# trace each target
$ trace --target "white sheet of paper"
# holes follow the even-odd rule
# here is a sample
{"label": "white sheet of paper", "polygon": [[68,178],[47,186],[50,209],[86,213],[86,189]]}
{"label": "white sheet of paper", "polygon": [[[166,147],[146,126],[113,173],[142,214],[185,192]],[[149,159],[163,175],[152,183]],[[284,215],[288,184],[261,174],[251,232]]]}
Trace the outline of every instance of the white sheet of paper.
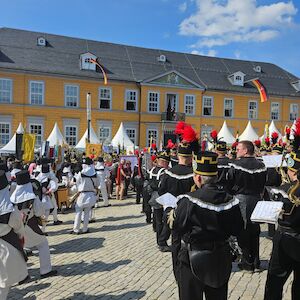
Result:
{"label": "white sheet of paper", "polygon": [[250,219],[254,222],[265,223],[276,224],[281,210],[283,206],[283,202],[277,201],[258,201]]}
{"label": "white sheet of paper", "polygon": [[266,167],[269,168],[280,167],[282,165],[283,167],[287,166],[286,163],[285,159],[283,163],[283,165],[282,162],[282,155],[265,155],[267,156],[262,156],[263,161]]}
{"label": "white sheet of paper", "polygon": [[176,197],[169,193],[165,193],[156,199],[156,200],[159,204],[163,205],[164,209],[168,208],[166,207],[170,207],[175,208],[177,205],[177,197]]}

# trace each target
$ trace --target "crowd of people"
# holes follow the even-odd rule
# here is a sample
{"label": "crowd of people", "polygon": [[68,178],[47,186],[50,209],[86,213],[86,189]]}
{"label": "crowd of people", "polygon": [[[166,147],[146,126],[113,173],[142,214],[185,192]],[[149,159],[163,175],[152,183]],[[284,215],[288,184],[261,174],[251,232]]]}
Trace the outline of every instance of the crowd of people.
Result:
{"label": "crowd of people", "polygon": [[[57,192],[60,188],[67,188],[75,210],[74,222],[71,234],[85,234],[89,232],[88,225],[94,221],[94,208],[99,205],[99,199],[103,200],[103,206],[108,207],[115,191],[115,199],[123,200],[131,187],[135,192],[137,205],[142,201],[142,211],[145,215],[147,223],[152,224],[155,234],[158,251],[171,252],[173,271],[181,300],[198,299],[227,299],[228,286],[233,260],[237,260],[240,271],[253,273],[261,271],[259,251],[260,224],[251,221],[251,215],[258,201],[283,201],[283,208],[276,227],[269,225],[269,234],[273,239],[273,247],[268,270],[264,299],[281,299],[283,286],[290,274],[294,271],[294,279],[292,289],[292,299],[300,299],[300,290],[296,288],[299,282],[300,251],[299,247],[300,219],[299,179],[300,159],[300,119],[292,139],[288,136],[285,144],[278,140],[278,136],[273,134],[262,143],[257,141],[238,141],[229,147],[224,141],[218,140],[216,132],[211,133],[212,150],[207,150],[207,142],[200,141],[192,127],[182,122],[178,123],[175,131],[179,141],[177,145],[170,141],[160,152],[152,145],[149,155],[140,151],[136,151],[136,165],[132,166],[130,162],[119,156],[100,157],[93,159],[84,154],[80,157],[66,156],[60,165],[46,157],[38,158],[33,162],[25,164],[12,157],[0,161],[0,244],[1,248],[0,275],[0,299],[6,299],[11,286],[17,283],[23,283],[29,279],[26,262],[31,249],[37,247],[39,254],[41,278],[55,276],[58,271],[52,268],[47,235],[47,226],[51,214],[53,219],[53,225],[59,225],[63,222],[58,219]],[[282,155],[282,164],[276,168],[266,166],[262,157],[268,155]]]}

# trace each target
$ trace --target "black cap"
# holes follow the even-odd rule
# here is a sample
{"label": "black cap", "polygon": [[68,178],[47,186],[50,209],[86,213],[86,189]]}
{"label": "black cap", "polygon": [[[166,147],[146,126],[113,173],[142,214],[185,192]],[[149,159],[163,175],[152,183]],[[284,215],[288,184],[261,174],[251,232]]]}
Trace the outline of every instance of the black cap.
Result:
{"label": "black cap", "polygon": [[21,171],[22,167],[22,163],[19,161],[15,161],[13,164],[13,168],[16,169],[20,169]]}
{"label": "black cap", "polygon": [[42,167],[41,171],[43,172],[41,173],[49,173],[50,169],[49,164],[43,164]]}
{"label": "black cap", "polygon": [[218,141],[216,146],[216,150],[220,152],[227,152],[227,146],[226,142],[222,141]]}
{"label": "black cap", "polygon": [[157,154],[157,158],[160,159],[164,160],[168,162],[170,161],[170,157],[168,152],[166,151],[161,151]]}
{"label": "black cap", "polygon": [[8,172],[8,168],[6,163],[5,162],[1,162],[0,165],[0,170],[3,170],[4,172]]}
{"label": "black cap", "polygon": [[91,158],[87,157],[82,160],[82,164],[91,165],[93,164],[93,160]]}
{"label": "black cap", "polygon": [[1,190],[7,187],[9,184],[4,170],[0,170],[0,190]]}
{"label": "black cap", "polygon": [[271,151],[275,152],[279,154],[283,153],[284,148],[282,148],[284,147],[278,144],[276,144],[273,146],[273,150]]}
{"label": "black cap", "polygon": [[193,149],[191,144],[186,142],[181,142],[180,144],[179,142],[178,149],[178,156],[192,156]]}
{"label": "black cap", "polygon": [[104,162],[104,161],[103,157],[99,156],[101,157],[98,157],[98,162]]}
{"label": "black cap", "polygon": [[198,155],[194,155],[193,168],[194,173],[205,176],[216,176],[218,173],[217,162],[218,164],[217,154],[213,152],[207,151],[202,151],[198,153],[196,154]]}
{"label": "black cap", "polygon": [[28,171],[26,170],[25,170],[18,172],[16,175],[16,179],[17,185],[22,185],[26,184],[30,182],[30,176]]}

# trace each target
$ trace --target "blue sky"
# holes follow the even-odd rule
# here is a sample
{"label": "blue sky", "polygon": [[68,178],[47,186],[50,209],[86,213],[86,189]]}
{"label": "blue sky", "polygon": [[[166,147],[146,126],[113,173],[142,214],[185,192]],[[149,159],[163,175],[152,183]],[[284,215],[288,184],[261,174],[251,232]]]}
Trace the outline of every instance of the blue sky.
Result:
{"label": "blue sky", "polygon": [[221,57],[270,62],[277,64],[300,78],[300,0],[294,0],[151,0],[18,0],[2,1],[1,6],[0,27],[7,27],[37,31],[130,45]]}

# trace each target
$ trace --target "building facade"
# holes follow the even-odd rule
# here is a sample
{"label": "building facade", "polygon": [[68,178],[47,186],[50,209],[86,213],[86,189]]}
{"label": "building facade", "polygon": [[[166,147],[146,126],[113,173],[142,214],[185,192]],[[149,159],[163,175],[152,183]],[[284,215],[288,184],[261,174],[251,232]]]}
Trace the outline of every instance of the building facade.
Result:
{"label": "building facade", "polygon": [[[70,146],[75,146],[87,129],[86,110],[86,95],[90,91],[92,99],[92,126],[102,142],[108,142],[114,135],[122,121],[131,140],[141,147],[148,146],[151,141],[155,141],[158,145],[166,143],[167,139],[174,138],[173,131],[177,120],[184,120],[202,134],[209,132],[213,129],[219,130],[225,119],[233,134],[242,133],[249,119],[258,134],[262,135],[266,121],[274,120],[278,129],[282,131],[286,124],[290,125],[299,116],[300,94],[300,83],[298,78],[277,66],[269,63],[225,59],[113,44],[20,30],[0,28],[0,148],[10,140],[20,121],[26,126],[26,131],[37,135],[37,146],[47,138],[56,121]],[[259,93],[249,81],[258,77],[268,91],[269,99],[265,104],[260,102]],[[104,85],[102,71],[90,60],[97,60],[108,76],[108,84]]]}

